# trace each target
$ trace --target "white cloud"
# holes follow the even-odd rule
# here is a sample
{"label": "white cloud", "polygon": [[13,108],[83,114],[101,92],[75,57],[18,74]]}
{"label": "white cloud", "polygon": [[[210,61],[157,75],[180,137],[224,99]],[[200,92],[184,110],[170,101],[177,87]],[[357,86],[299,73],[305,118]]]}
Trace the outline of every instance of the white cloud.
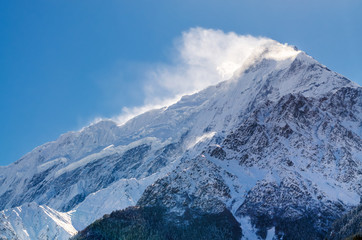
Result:
{"label": "white cloud", "polygon": [[183,95],[193,93],[202,90],[208,86],[216,84],[221,81],[231,78],[234,72],[243,65],[244,61],[250,56],[254,49],[269,42],[274,41],[266,38],[239,35],[233,32],[225,33],[221,30],[217,30],[200,28],[194,28],[182,33],[181,37],[175,41],[175,50],[170,64],[158,64],[150,70],[145,73],[146,78],[144,89],[146,98],[144,106],[132,109],[124,108],[122,114],[115,119],[120,123],[122,123],[134,116],[151,109],[168,105],[173,103]]}

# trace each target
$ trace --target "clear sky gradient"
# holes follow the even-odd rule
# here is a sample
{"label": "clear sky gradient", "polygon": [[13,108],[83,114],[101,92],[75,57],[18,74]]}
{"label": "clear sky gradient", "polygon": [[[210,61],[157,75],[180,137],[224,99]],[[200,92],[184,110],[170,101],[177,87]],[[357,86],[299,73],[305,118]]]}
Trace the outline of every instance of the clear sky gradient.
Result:
{"label": "clear sky gradient", "polygon": [[249,0],[152,0],[136,1],[64,0],[0,1],[0,165],[10,164],[40,144],[53,140],[66,131],[77,130],[88,124],[96,117],[111,117],[118,114],[122,108],[142,105],[144,98],[142,75],[142,69],[149,64],[170,61],[170,54],[174,40],[180,36],[182,32],[194,27],[220,29],[226,32],[233,31],[239,34],[248,34],[268,37],[283,43],[295,45],[327,66],[361,85],[362,79],[362,0],[309,0],[299,1]]}

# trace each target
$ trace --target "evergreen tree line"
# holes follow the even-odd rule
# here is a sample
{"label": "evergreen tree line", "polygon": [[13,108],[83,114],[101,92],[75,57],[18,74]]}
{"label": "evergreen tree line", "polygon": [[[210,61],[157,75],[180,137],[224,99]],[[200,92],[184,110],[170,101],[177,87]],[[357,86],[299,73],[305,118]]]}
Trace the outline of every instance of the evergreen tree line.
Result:
{"label": "evergreen tree line", "polygon": [[192,240],[207,240],[211,239],[220,240],[228,239],[233,240],[239,240],[242,234],[239,224],[228,210],[217,214],[210,214],[202,213],[189,209],[181,216],[169,212],[163,207],[156,206],[152,207],[131,207],[124,210],[112,212],[110,215],[106,215],[101,219],[96,221],[72,238],[72,240],[155,240],[181,240],[185,239]]}
{"label": "evergreen tree line", "polygon": [[360,204],[360,205],[353,209],[348,213],[343,216],[333,224],[332,229],[330,233],[327,237],[326,239],[331,240],[338,240],[342,239],[351,240],[362,240],[362,204]]}

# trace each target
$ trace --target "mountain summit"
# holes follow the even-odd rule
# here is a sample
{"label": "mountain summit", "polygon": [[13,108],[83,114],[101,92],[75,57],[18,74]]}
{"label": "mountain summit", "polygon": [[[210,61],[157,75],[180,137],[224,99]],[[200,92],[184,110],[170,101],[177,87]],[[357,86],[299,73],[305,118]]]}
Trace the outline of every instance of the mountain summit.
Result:
{"label": "mountain summit", "polygon": [[[138,213],[143,209],[161,208],[165,216],[176,216],[180,218],[180,224],[193,216],[197,219],[211,218],[222,213],[225,221],[237,222],[241,234],[229,235],[250,239],[323,239],[333,221],[359,203],[362,189],[362,91],[361,87],[324,66],[301,50],[272,41],[256,49],[230,79],[191,95],[185,96],[171,106],[149,111],[134,118],[120,126],[111,121],[102,121],[84,128],[80,131],[66,133],[54,141],[38,147],[11,165],[0,168],[0,226],[0,237],[12,239],[66,239],[106,214],[132,206],[139,207],[110,217],[123,217]],[[31,221],[22,214],[21,208],[39,217]],[[166,224],[175,217],[165,217]],[[88,233],[95,229],[89,226]]]}

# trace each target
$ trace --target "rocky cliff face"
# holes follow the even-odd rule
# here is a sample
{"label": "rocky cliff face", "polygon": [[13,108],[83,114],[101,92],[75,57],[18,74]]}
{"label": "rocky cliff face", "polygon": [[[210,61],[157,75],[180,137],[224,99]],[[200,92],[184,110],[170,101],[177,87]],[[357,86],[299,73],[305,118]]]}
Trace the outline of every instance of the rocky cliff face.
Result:
{"label": "rocky cliff face", "polygon": [[[288,46],[274,43],[256,51],[231,79],[192,95],[184,97],[174,105],[145,113],[120,126],[111,121],[102,121],[81,130],[63,135],[56,141],[40,146],[12,165],[0,168],[0,209],[9,209],[33,202],[58,212],[67,212],[71,217],[70,226],[80,230],[105,214],[137,204],[143,207],[159,206],[180,217],[190,210],[207,214],[217,214],[225,210],[230,211],[240,224],[244,238],[252,239],[276,237],[290,239],[322,238],[333,221],[359,202],[362,186],[362,112],[361,88],[342,76],[330,70],[302,52]],[[4,210],[2,215],[7,216],[8,212]]]}
{"label": "rocky cliff face", "polygon": [[[361,160],[359,156],[362,149],[362,140],[353,126],[358,125],[361,111],[361,89],[342,88],[334,93],[318,98],[307,98],[300,94],[288,94],[276,102],[265,102],[242,120],[240,126],[225,136],[221,144],[208,147],[198,158],[185,161],[169,175],[161,179],[146,189],[138,204],[143,205],[163,205],[172,210],[181,211],[185,207],[196,208],[208,212],[222,211],[224,207],[234,210],[233,214],[240,218],[249,218],[259,237],[265,238],[269,229],[275,228],[274,233],[279,239],[283,236],[288,239],[298,236],[298,239],[323,239],[332,222],[357,203],[361,192]],[[346,105],[341,115],[341,108],[330,108],[331,105],[337,106]],[[305,229],[309,231],[296,233],[297,229]],[[347,113],[347,108],[355,110]]]}

